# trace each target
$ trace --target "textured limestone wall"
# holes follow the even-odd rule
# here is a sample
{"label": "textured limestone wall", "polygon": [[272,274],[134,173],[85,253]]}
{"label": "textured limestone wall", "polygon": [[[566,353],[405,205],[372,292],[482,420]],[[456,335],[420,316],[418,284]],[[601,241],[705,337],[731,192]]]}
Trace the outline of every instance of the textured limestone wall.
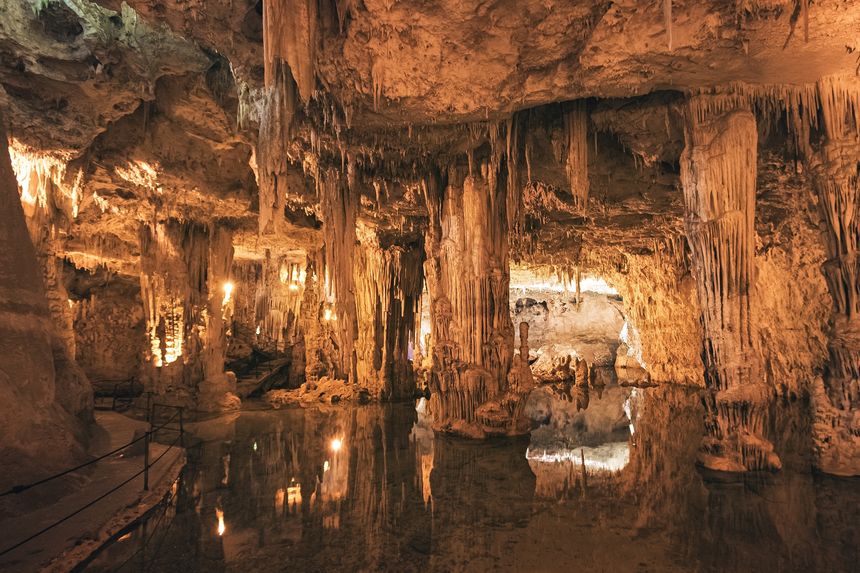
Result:
{"label": "textured limestone wall", "polygon": [[623,298],[625,315],[630,325],[628,342],[634,356],[647,370],[653,382],[685,384],[703,386],[704,382],[701,354],[702,329],[695,282],[684,266],[683,242],[671,241],[663,244],[659,244],[652,255],[619,255],[618,264],[606,269],[607,281],[617,289]]}
{"label": "textured limestone wall", "polygon": [[88,376],[95,387],[111,386],[114,382],[139,377],[142,361],[148,348],[145,337],[143,306],[138,285],[125,280],[115,280],[92,288],[83,293],[74,293],[77,298],[73,304],[77,362]]}

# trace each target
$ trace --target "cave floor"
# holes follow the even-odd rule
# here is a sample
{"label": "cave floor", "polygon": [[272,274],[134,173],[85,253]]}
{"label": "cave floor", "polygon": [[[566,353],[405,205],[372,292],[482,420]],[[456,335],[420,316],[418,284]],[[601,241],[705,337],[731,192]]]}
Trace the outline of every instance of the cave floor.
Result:
{"label": "cave floor", "polygon": [[[172,486],[185,462],[184,449],[153,442],[150,453],[153,464],[150,470],[149,492],[143,490],[143,476],[136,478],[115,492],[40,536],[0,558],[0,570],[6,572],[65,571],[88,556],[111,536],[155,506]],[[141,470],[143,459],[142,446],[137,455],[125,456],[118,454],[19,494],[6,507],[0,517],[0,531],[4,532],[2,548],[10,546],[79,509]],[[116,449],[131,441],[136,431],[146,428],[147,424],[115,412],[97,411],[90,449],[93,456]]]}
{"label": "cave floor", "polygon": [[529,409],[544,424],[529,437],[478,442],[434,435],[423,412],[423,404],[351,405],[244,412],[191,425],[195,439],[173,501],[124,539],[105,548],[87,571],[458,571],[852,571],[860,554],[858,480],[813,475],[803,437],[808,405],[801,400],[775,406],[768,430],[783,458],[784,469],[777,473],[736,475],[706,473],[696,468],[695,457],[701,434],[701,402],[696,390],[682,387],[638,388],[614,387],[592,396],[586,410],[543,397]]}

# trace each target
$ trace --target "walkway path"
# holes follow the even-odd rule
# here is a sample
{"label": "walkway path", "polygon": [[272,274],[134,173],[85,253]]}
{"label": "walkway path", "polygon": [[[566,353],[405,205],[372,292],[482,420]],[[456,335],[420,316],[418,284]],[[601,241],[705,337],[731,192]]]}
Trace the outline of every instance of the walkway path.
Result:
{"label": "walkway path", "polygon": [[[161,457],[150,469],[149,491],[144,491],[142,475],[82,512],[22,546],[0,557],[0,570],[5,572],[66,571],[87,557],[107,539],[159,502],[174,484],[185,461],[185,452],[178,444],[168,451],[168,445],[152,443],[150,453],[151,462]],[[39,499],[57,492],[68,492],[49,505],[0,520],[0,552],[68,515],[110,490],[141,470],[143,466],[143,441],[137,443],[137,455],[117,455],[17,495],[15,506],[27,507],[29,499],[35,507]],[[94,456],[115,449],[132,440],[136,430],[143,431],[149,425],[114,412],[96,412],[97,434],[91,449]],[[177,433],[165,431],[160,432],[158,439],[169,444],[176,439]]]}

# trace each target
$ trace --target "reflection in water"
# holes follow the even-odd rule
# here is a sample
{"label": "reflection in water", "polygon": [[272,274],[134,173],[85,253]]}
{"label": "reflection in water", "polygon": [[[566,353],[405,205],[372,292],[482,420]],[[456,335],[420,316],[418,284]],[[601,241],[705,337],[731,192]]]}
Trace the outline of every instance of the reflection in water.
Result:
{"label": "reflection in water", "polygon": [[783,408],[772,417],[771,437],[785,453],[786,469],[781,473],[728,478],[702,474],[694,464],[702,428],[701,402],[695,391],[678,388],[633,389],[614,385],[590,396],[588,408],[577,410],[576,403],[537,393],[529,400],[529,415],[545,423],[528,439],[475,442],[434,435],[419,409],[407,405],[339,407],[330,409],[244,412],[236,417],[198,424],[194,430],[197,440],[173,503],[123,540],[111,545],[89,568],[93,571],[359,571],[569,571],[573,569],[625,571],[850,571],[858,556],[858,482],[809,475],[803,405]]}

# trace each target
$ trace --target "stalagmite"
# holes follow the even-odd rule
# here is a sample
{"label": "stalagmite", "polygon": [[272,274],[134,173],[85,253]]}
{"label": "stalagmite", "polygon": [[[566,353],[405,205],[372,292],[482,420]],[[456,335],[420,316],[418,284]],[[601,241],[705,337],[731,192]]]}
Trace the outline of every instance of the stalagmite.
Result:
{"label": "stalagmite", "polygon": [[757,139],[755,117],[746,109],[716,96],[698,96],[689,100],[685,129],[686,146],[681,158],[681,177],[686,207],[686,224],[703,316],[705,339],[706,382],[708,386],[706,436],[700,456],[701,463],[712,469],[735,471],[780,468],[781,464],[772,447],[762,435],[768,390],[762,378],[759,355],[752,330],[750,289],[754,278],[755,206]]}

